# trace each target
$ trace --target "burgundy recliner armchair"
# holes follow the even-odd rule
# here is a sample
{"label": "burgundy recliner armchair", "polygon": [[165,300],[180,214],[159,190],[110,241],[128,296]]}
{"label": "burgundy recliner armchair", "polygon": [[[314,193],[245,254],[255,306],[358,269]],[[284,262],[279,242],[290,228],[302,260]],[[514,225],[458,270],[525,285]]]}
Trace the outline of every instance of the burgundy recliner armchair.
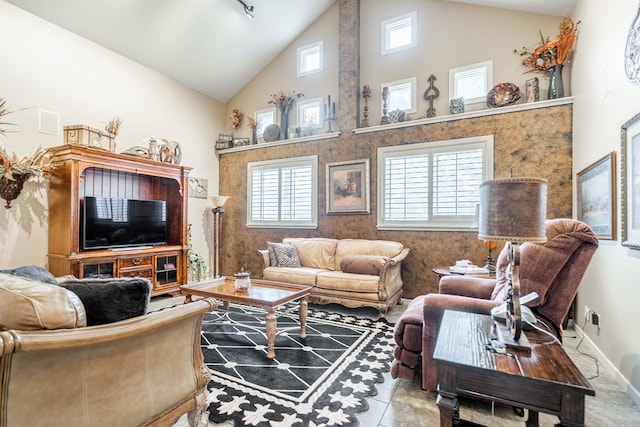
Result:
{"label": "burgundy recliner armchair", "polygon": [[[432,358],[443,312],[448,309],[489,315],[492,308],[504,302],[506,298],[507,272],[509,264],[504,248],[498,256],[496,278],[492,279],[474,276],[447,276],[440,278],[439,293],[419,296],[413,300],[395,326],[394,338],[396,342],[391,370],[392,377],[414,380],[421,373],[421,387],[426,390],[437,390],[437,370]],[[546,221],[547,242],[541,244],[527,243],[521,245],[521,262],[519,273],[522,296],[535,291],[540,296],[528,305],[541,322],[562,339],[562,327],[585,271],[598,245],[598,240],[592,229],[587,225],[574,219],[555,219]]]}

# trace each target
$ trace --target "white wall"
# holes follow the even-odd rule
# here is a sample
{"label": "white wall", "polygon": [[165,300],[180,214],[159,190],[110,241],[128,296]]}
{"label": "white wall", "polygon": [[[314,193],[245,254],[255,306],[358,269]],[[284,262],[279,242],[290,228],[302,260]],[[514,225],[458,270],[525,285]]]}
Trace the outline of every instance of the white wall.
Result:
{"label": "white wall", "polygon": [[[177,83],[164,76],[0,0],[0,97],[6,99],[8,110],[18,110],[5,118],[15,124],[6,138],[0,138],[0,146],[22,157],[32,154],[40,145],[45,148],[63,144],[62,128],[57,137],[38,132],[38,109],[59,112],[61,125],[82,124],[101,129],[115,114],[123,118],[123,126],[117,140],[117,153],[135,145],[145,145],[143,139],[151,135],[179,141],[183,152],[182,165],[193,167],[192,176],[208,178],[210,195],[218,194],[218,164],[214,149],[217,134],[223,127],[224,105]],[[14,201],[11,209],[0,208],[0,269],[27,264],[47,265],[48,232],[46,187],[28,181],[22,195]],[[209,257],[206,199],[189,198],[189,220],[192,224],[194,249]]]}
{"label": "white wall", "polygon": [[[616,151],[618,159],[618,184],[620,173],[621,125],[640,112],[640,86],[629,83],[624,70],[624,53],[628,30],[638,9],[637,1],[613,0],[605,2],[578,0],[572,16],[574,20],[582,20],[575,58],[571,65],[572,83],[572,92],[575,97],[573,134],[574,148],[574,172],[580,171],[609,152]],[[640,314],[640,251],[621,246],[619,234],[621,193],[618,185],[618,240],[602,240],[579,290],[578,297],[578,322],[581,327],[585,305],[600,314],[601,324],[599,334],[596,326],[586,325],[584,329],[590,339],[607,359],[615,366],[636,402],[640,402]]]}

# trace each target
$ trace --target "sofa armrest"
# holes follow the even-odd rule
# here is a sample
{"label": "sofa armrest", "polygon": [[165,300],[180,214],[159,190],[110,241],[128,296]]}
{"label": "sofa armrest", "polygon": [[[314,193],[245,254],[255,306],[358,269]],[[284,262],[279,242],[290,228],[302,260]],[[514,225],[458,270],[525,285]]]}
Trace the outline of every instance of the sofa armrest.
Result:
{"label": "sofa armrest", "polygon": [[260,249],[258,250],[257,251],[258,255],[260,255],[263,263],[263,269],[269,266],[270,266],[270,264],[269,251],[266,249]]}
{"label": "sofa armrest", "polygon": [[488,300],[489,300],[495,287],[496,280],[482,277],[459,275],[453,275],[449,276],[443,276],[439,282],[439,294],[445,294],[456,295]]}
{"label": "sofa armrest", "polygon": [[0,425],[29,425],[33,419],[63,419],[67,425],[87,425],[96,420],[107,420],[114,425],[147,425],[162,421],[175,420],[185,413],[199,408],[206,390],[207,371],[202,369],[203,363],[200,341],[203,314],[216,308],[215,300],[204,299],[191,303],[106,325],[72,329],[33,331],[20,331],[12,330],[0,332],[0,364],[6,368],[0,372],[1,386],[8,393],[3,398],[3,414]]}

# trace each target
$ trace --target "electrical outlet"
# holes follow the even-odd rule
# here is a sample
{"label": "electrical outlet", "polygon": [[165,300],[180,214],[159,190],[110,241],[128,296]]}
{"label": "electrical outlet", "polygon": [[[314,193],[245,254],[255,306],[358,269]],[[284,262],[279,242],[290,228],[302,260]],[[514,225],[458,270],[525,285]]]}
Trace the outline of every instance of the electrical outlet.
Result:
{"label": "electrical outlet", "polygon": [[597,326],[600,327],[600,315],[595,312],[594,311],[591,315],[591,322],[592,324]]}

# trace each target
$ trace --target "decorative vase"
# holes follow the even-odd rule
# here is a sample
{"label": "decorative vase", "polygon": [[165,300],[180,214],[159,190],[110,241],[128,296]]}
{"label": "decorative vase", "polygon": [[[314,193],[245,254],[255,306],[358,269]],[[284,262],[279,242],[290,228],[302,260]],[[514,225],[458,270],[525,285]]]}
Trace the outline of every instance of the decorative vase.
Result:
{"label": "decorative vase", "polygon": [[564,97],[564,89],[563,80],[562,76],[563,64],[558,64],[548,68],[549,78],[548,99],[556,99]]}
{"label": "decorative vase", "polygon": [[285,140],[289,138],[288,117],[288,111],[282,111],[281,114],[281,122],[280,126],[281,130],[281,136],[282,134],[284,140]]}
{"label": "decorative vase", "polygon": [[0,196],[6,201],[5,208],[11,208],[11,201],[17,198],[21,192],[23,188],[24,182],[29,178],[30,174],[13,174],[13,180],[10,179],[4,176],[0,177]]}
{"label": "decorative vase", "polygon": [[234,286],[237,292],[248,292],[251,286],[250,273],[242,271],[235,274]]}

